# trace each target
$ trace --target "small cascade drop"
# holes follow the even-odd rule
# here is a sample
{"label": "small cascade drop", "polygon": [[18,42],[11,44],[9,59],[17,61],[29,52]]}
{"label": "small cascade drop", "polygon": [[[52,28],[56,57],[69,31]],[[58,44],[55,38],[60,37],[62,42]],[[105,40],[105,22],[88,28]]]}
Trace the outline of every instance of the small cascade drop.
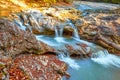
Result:
{"label": "small cascade drop", "polygon": [[96,63],[100,64],[106,67],[110,67],[111,66],[115,67],[120,68],[120,57],[117,56],[109,53],[107,50],[97,45],[83,40],[78,39],[74,39],[80,42],[88,45],[92,50],[91,60],[95,62]]}
{"label": "small cascade drop", "polygon": [[109,53],[107,50],[101,50],[95,53],[92,53],[92,57],[91,60],[106,67],[112,67],[110,66],[120,68],[120,57],[114,55]]}
{"label": "small cascade drop", "polygon": [[74,29],[73,35],[73,39],[74,38],[80,39],[80,37],[78,33],[77,27],[74,25],[70,19],[67,19],[67,23]]}
{"label": "small cascade drop", "polygon": [[79,70],[80,67],[78,63],[76,63],[76,61],[74,59],[70,58],[69,53],[59,53],[58,56],[61,61],[63,61],[69,65],[70,67],[74,69]]}
{"label": "small cascade drop", "polygon": [[55,26],[55,37],[62,37],[63,33],[64,25],[59,25]]}
{"label": "small cascade drop", "polygon": [[[37,36],[36,34],[36,38],[41,41],[42,41],[52,47],[56,50],[55,52],[57,53],[58,57],[60,60],[65,62],[72,68],[76,70],[78,70],[80,67],[74,59],[70,58],[70,54],[68,50],[65,46],[65,44],[70,44],[74,46],[75,44],[75,42],[71,41],[75,39],[73,39],[69,41],[67,40],[70,40],[63,37],[56,37],[56,38],[45,36]],[[77,47],[76,45],[75,47]]]}
{"label": "small cascade drop", "polygon": [[109,53],[107,50],[100,50],[94,53],[92,53],[91,57],[94,58],[98,58],[105,57],[110,54]]}
{"label": "small cascade drop", "polygon": [[14,21],[16,24],[16,26],[17,24],[19,28],[25,31],[26,30],[26,26],[25,26],[19,21],[15,20]]}

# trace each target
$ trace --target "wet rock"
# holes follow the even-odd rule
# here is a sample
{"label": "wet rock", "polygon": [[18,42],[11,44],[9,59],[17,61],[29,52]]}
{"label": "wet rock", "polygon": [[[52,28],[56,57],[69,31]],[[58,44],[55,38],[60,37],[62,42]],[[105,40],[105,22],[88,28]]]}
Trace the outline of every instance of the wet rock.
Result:
{"label": "wet rock", "polygon": [[85,44],[76,43],[76,46],[74,46],[67,44],[65,46],[67,49],[68,53],[70,53],[70,56],[73,57],[86,58],[90,57],[90,56],[92,52],[90,48],[91,47],[89,47]]}
{"label": "wet rock", "polygon": [[[81,35],[81,37],[90,41],[98,44],[99,45],[103,46],[104,48],[108,49],[108,51],[112,53],[116,53],[119,54],[119,47],[118,49],[120,42],[119,43],[120,39],[120,27],[119,29],[120,24],[119,21],[120,23],[120,18],[119,14],[113,14],[97,13],[93,13],[95,14],[90,14],[86,16],[84,16],[84,24],[87,24],[81,27],[77,27],[80,29],[78,30]],[[105,38],[106,38],[108,42],[107,43],[105,39],[103,40],[103,37]],[[100,31],[100,33],[98,36],[98,31]],[[118,45],[117,46],[117,47],[113,45],[114,44]],[[102,37],[99,36],[101,35],[104,36]],[[113,44],[108,44],[111,43]]]}
{"label": "wet rock", "polygon": [[[67,24],[66,19],[76,20],[79,16],[80,15],[80,11],[79,11],[75,9],[70,9],[70,10],[62,8],[54,8],[50,7],[52,8],[48,8],[41,11],[37,10],[32,10],[22,11],[19,15],[15,15],[18,17],[13,18],[16,24],[22,28],[24,25],[25,30],[33,33],[34,34],[41,34],[50,35],[54,35],[55,33],[55,27],[59,26],[60,27],[64,27],[64,31],[65,35],[70,35],[69,33],[72,33],[73,31],[73,29],[69,26],[68,28],[68,22]],[[68,34],[66,33],[68,32]]]}
{"label": "wet rock", "polygon": [[[52,80],[61,80],[63,75],[64,77],[67,73],[66,74],[67,65],[63,62],[58,60],[56,56],[51,54],[37,55],[32,54],[28,54],[22,55],[24,54],[20,55],[15,58],[13,66],[14,66],[17,65],[18,67],[17,71],[18,69],[19,69],[23,71],[26,75],[30,77],[30,79],[35,80],[49,80],[47,79]],[[19,73],[15,71],[17,70],[13,68],[15,67],[11,68],[13,69],[10,74],[10,77],[15,77],[20,75],[17,74]],[[16,74],[16,75],[12,75],[12,74]],[[20,79],[19,77],[17,78]]]}
{"label": "wet rock", "polygon": [[0,19],[0,55],[11,56],[13,57],[18,54],[25,53],[25,52],[28,53],[33,53],[42,54],[48,51],[48,52],[52,52],[54,50],[51,48],[47,45],[42,42],[36,40],[35,36],[32,34],[28,32],[26,32],[17,27],[14,23],[5,19]]}
{"label": "wet rock", "polygon": [[76,25],[74,26],[79,26],[79,27],[83,25],[84,23],[85,22],[81,19],[76,19],[78,20],[75,20],[74,24]]}
{"label": "wet rock", "polygon": [[[26,31],[26,32],[22,30],[18,27],[12,22],[7,20],[8,19],[0,19],[0,79],[4,80],[26,80],[30,79],[39,80],[45,79],[43,80],[60,80],[64,74],[65,75],[68,76],[68,73],[66,72],[67,68],[67,65],[63,62],[59,61],[56,56],[56,55],[49,54],[43,55],[32,55],[35,53],[36,54],[42,54],[48,52],[54,52],[54,49],[50,47],[46,44],[40,41],[37,41],[33,34]],[[33,53],[33,54],[29,54],[29,53]]]}

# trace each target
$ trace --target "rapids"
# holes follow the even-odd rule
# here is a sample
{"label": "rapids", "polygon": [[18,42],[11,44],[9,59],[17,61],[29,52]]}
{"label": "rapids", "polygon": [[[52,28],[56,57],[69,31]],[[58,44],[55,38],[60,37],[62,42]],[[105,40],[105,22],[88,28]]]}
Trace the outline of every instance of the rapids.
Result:
{"label": "rapids", "polygon": [[[71,20],[67,19],[67,25],[74,29],[73,34],[70,38],[63,37],[63,34],[64,26],[54,26],[54,28],[55,34],[53,38],[53,36],[41,35],[35,35],[37,40],[39,40],[54,48],[56,50],[58,57],[61,61],[63,61],[68,64],[68,72],[69,72],[71,76],[69,80],[120,80],[120,75],[119,77],[120,71],[120,57],[109,53],[107,50],[93,43],[88,42],[84,40],[81,40],[79,35],[78,32],[77,27],[73,24]],[[90,58],[84,59],[75,59],[71,58],[69,53],[65,46],[67,43],[76,49],[79,47],[74,44],[78,43],[83,43],[87,45],[88,46],[85,50],[87,51],[85,52],[89,52],[90,48],[92,50],[92,54]],[[22,25],[22,23],[15,21],[16,24],[23,30],[27,29],[26,28],[26,27]],[[59,49],[63,51],[64,52],[59,52]],[[66,78],[63,78],[63,80],[66,80]],[[82,4],[81,7],[84,7]],[[90,8],[88,7],[88,9],[92,9]],[[37,21],[36,23],[38,24]],[[66,23],[65,24],[66,26]]]}

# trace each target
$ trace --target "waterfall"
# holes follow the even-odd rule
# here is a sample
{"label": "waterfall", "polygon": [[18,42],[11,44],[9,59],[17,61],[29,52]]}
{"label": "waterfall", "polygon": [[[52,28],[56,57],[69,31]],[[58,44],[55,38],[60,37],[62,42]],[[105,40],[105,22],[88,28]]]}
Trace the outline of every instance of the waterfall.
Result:
{"label": "waterfall", "polygon": [[63,33],[64,25],[59,25],[55,26],[55,37],[62,37]]}
{"label": "waterfall", "polygon": [[94,53],[92,53],[91,57],[94,58],[98,58],[105,57],[110,54],[109,53],[107,50],[100,50]]}
{"label": "waterfall", "polygon": [[[79,69],[80,67],[75,61],[75,60],[69,57],[69,53],[67,52],[69,52],[65,46],[65,44],[68,44],[74,46],[75,50],[77,48],[76,44],[75,46],[76,42],[79,43],[87,44],[87,45],[92,51],[91,60],[106,67],[112,66],[119,67],[120,69],[120,58],[117,56],[111,54],[106,50],[94,44],[80,39],[80,37],[79,37],[77,28],[73,23],[71,20],[67,19],[67,23],[60,23],[56,25],[58,26],[55,26],[55,37],[53,38],[54,37],[50,37],[46,36],[48,37],[37,35],[36,34],[36,38],[41,41],[54,48],[55,48],[56,52],[58,52],[58,55],[60,60],[65,62],[71,67],[75,69]],[[74,29],[72,41],[69,40],[71,39],[64,38],[63,35],[64,25],[65,27],[68,23],[72,29],[73,28]],[[25,29],[29,27],[26,26],[23,26],[23,23],[19,21],[15,20],[13,21],[23,30],[27,30]],[[35,19],[33,15],[31,18],[32,20],[33,18],[33,25],[36,29],[41,30],[41,29],[38,23]],[[32,21],[31,22],[32,24]],[[60,50],[62,51],[59,51]]]}
{"label": "waterfall", "polygon": [[16,24],[16,26],[17,24],[19,28],[25,31],[26,30],[26,26],[25,26],[19,21],[15,20],[14,21]]}
{"label": "waterfall", "polygon": [[74,39],[80,42],[81,43],[87,44],[92,50],[91,60],[94,62],[99,64],[105,67],[112,67],[110,66],[120,68],[120,57],[117,56],[109,53],[107,50],[95,44],[85,41],[86,40]]}
{"label": "waterfall", "polygon": [[77,28],[72,22],[70,19],[67,19],[67,23],[74,29],[73,36],[75,38],[80,39]]}
{"label": "waterfall", "polygon": [[[36,38],[41,41],[54,48],[55,49],[59,59],[62,61],[66,62],[71,68],[78,70],[80,68],[79,64],[77,64],[75,60],[71,58],[70,58],[69,54],[70,56],[70,54],[65,46],[65,44],[71,44],[73,43],[67,40],[69,39],[65,40],[67,39],[63,37],[59,38],[61,37],[56,38],[58,37],[55,38],[46,36],[40,36],[36,35]],[[58,41],[58,39],[59,39],[59,40]],[[75,44],[75,43],[74,42],[74,44]],[[60,50],[60,51],[59,52],[59,50]]]}
{"label": "waterfall", "polygon": [[107,50],[101,50],[95,53],[92,53],[92,55],[91,60],[106,67],[115,67],[120,68],[120,57],[117,56],[109,53]]}
{"label": "waterfall", "polygon": [[58,56],[60,60],[65,62],[66,63],[72,68],[78,70],[79,70],[80,67],[78,63],[75,63],[77,62],[73,59],[69,57],[69,53],[59,53],[59,55]]}
{"label": "waterfall", "polygon": [[62,37],[63,34],[64,26],[68,24],[69,26],[70,24],[70,27],[74,29],[73,35],[73,39],[74,38],[80,39],[77,28],[72,22],[70,19],[69,20],[68,18],[66,23],[61,23],[56,26],[55,27],[55,37]]}

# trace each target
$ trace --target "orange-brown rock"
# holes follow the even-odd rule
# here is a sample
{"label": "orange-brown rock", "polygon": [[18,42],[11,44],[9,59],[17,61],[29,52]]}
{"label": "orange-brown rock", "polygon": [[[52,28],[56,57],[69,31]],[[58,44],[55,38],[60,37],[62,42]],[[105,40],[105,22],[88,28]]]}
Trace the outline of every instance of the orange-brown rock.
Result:
{"label": "orange-brown rock", "polygon": [[36,40],[35,36],[32,34],[28,32],[26,32],[22,30],[18,27],[12,22],[5,19],[0,19],[0,55],[14,56],[18,54],[25,53],[33,53],[42,54],[46,52],[52,52],[54,51],[53,48],[50,47],[42,42]]}
{"label": "orange-brown rock", "polygon": [[[120,23],[120,18],[119,14],[113,14],[97,13],[92,13],[83,17],[84,18],[83,22],[84,21],[82,26],[78,27],[79,31],[78,29],[80,36],[81,34],[81,37],[85,39],[94,43],[98,43],[96,44],[100,45],[108,50],[109,52],[119,54],[120,50],[120,27],[119,29],[120,24],[119,21]],[[99,34],[98,32],[99,30]]]}
{"label": "orange-brown rock", "polygon": [[[11,77],[15,77],[16,75],[19,76],[18,74],[21,74],[15,71],[13,71],[17,69],[14,69],[15,64],[16,65],[18,65],[18,68],[24,71],[24,73],[30,77],[30,79],[37,80],[49,80],[47,79],[52,80],[60,80],[62,77],[63,76],[67,74],[66,71],[67,67],[65,63],[59,60],[58,60],[56,56],[52,54],[37,55],[33,54],[24,54],[17,56],[14,61],[14,64],[11,66],[13,66],[12,70],[13,68],[12,72],[13,72],[15,73],[11,73]],[[19,80],[21,79],[16,79]],[[15,75],[12,75],[13,74]]]}

